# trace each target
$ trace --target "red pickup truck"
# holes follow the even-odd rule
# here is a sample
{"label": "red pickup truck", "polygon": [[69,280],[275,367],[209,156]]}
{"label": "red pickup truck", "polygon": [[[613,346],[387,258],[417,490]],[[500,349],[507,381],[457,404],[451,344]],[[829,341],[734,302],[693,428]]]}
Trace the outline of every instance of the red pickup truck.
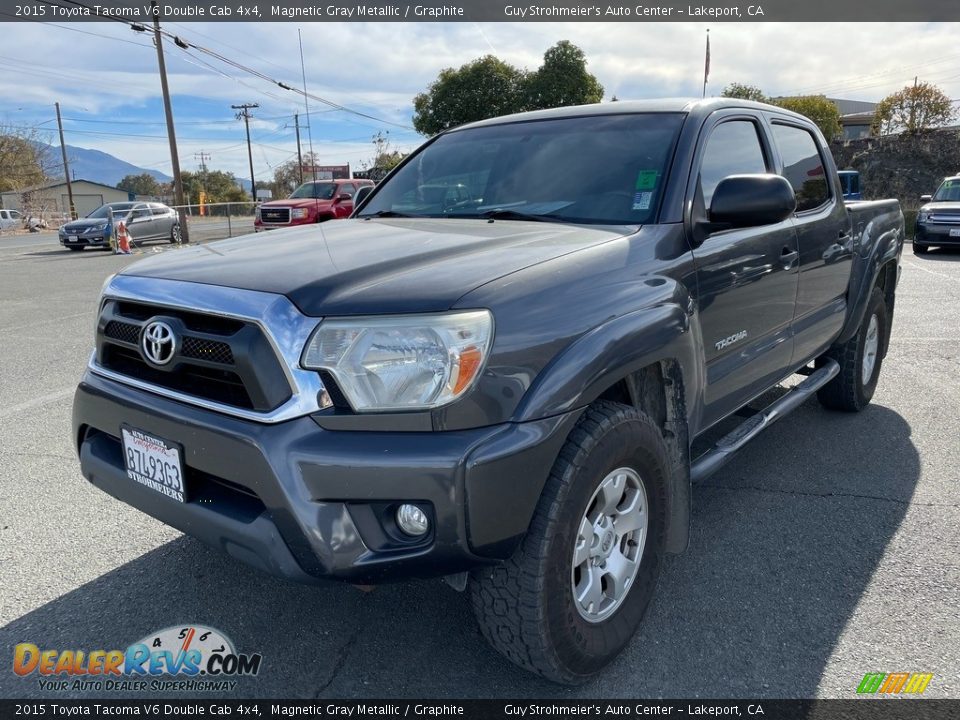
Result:
{"label": "red pickup truck", "polygon": [[321,222],[328,220],[347,217],[353,212],[353,196],[362,187],[375,185],[371,180],[351,179],[309,181],[300,186],[286,199],[272,201],[261,204],[257,209],[254,225],[257,231]]}

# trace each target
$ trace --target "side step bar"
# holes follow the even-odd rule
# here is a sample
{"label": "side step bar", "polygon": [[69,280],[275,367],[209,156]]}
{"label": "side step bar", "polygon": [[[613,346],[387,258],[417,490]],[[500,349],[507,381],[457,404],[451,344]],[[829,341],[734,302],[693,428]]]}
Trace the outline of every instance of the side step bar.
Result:
{"label": "side step bar", "polygon": [[691,466],[690,476],[691,482],[697,482],[705,479],[724,466],[743,447],[769,426],[798,407],[817,391],[835,377],[839,371],[839,365],[832,359],[814,371],[804,380],[789,391],[781,398],[763,410],[754,415],[716,442],[714,447],[695,460]]}

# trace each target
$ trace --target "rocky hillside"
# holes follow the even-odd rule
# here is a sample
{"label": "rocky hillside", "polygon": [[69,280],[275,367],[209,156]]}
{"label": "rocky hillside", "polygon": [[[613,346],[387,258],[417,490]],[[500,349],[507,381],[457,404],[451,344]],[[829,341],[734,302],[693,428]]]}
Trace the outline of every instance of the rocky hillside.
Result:
{"label": "rocky hillside", "polygon": [[898,198],[905,210],[916,210],[920,204],[919,195],[933,193],[944,177],[960,173],[960,128],[950,128],[913,135],[891,136],[877,139],[868,139],[832,143],[832,150],[839,169],[854,169],[860,171],[864,196],[868,199]]}

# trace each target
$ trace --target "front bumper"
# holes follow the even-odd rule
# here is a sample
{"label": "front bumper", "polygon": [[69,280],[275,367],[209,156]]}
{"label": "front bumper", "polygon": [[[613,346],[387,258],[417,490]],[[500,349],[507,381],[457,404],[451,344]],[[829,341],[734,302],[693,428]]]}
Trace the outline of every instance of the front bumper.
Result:
{"label": "front bumper", "polygon": [[[366,583],[450,574],[508,557],[525,533],[551,466],[580,411],[533,422],[450,432],[365,432],[324,430],[310,416],[270,425],[226,416],[155,395],[87,372],[75,394],[72,426],[84,477],[100,489],[156,518],[262,571],[301,582],[330,578]],[[182,445],[188,502],[180,503],[130,480],[126,475],[119,436],[121,423]],[[397,503],[410,501],[427,509],[433,525],[424,540],[404,540],[389,523]]]}
{"label": "front bumper", "polygon": [[915,227],[914,242],[922,244],[944,246],[960,246],[960,235],[951,236],[951,230],[957,233],[960,233],[960,221],[958,224],[932,223],[917,223]]}
{"label": "front bumper", "polygon": [[107,238],[102,235],[76,235],[77,240],[71,242],[68,235],[59,234],[59,243],[65,247],[75,246],[73,247],[102,247],[108,244]]}

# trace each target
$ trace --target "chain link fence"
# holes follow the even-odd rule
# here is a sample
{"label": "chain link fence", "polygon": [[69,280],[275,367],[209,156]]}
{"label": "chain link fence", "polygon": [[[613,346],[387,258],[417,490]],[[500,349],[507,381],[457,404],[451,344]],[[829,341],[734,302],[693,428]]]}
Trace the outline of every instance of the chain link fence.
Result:
{"label": "chain link fence", "polygon": [[202,205],[194,204],[180,206],[170,205],[175,210],[182,211],[186,219],[186,224],[190,242],[204,242],[238,236],[254,232],[254,221],[257,204],[251,202],[206,203]]}

